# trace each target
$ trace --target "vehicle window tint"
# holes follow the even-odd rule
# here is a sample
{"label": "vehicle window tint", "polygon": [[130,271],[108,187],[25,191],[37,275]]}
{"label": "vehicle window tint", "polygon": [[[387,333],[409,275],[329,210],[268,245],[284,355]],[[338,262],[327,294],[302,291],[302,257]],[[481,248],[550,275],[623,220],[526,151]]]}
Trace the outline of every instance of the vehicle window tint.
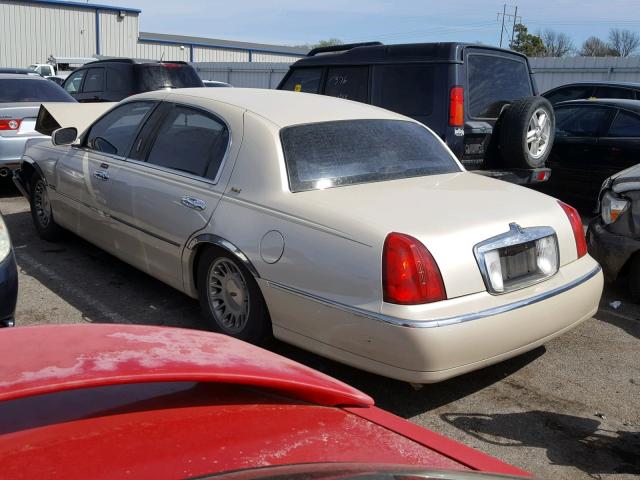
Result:
{"label": "vehicle window tint", "polygon": [[204,85],[194,68],[190,65],[181,63],[158,63],[156,64],[144,64],[134,65],[137,77],[137,92],[145,92],[168,88],[178,88],[203,87]]}
{"label": "vehicle window tint", "polygon": [[466,63],[468,76],[469,96],[467,104],[471,118],[497,118],[503,106],[517,99],[528,96],[533,94],[531,82],[526,64],[522,61],[498,56],[478,54],[469,54]]}
{"label": "vehicle window tint", "polygon": [[78,92],[85,74],[86,74],[87,70],[82,70],[76,71],[70,74],[68,78],[64,84],[64,88],[68,93],[73,94]]}
{"label": "vehicle window tint", "polygon": [[38,77],[32,78],[26,76],[18,79],[9,78],[0,79],[0,103],[35,102],[76,102],[72,97],[56,84],[47,80]]}
{"label": "vehicle window tint", "polygon": [[433,78],[434,67],[430,65],[389,65],[374,67],[373,76],[373,104],[408,116],[421,116],[430,114],[433,107]]}
{"label": "vehicle window tint", "polygon": [[593,92],[593,86],[576,86],[572,87],[562,88],[552,93],[547,95],[545,92],[544,96],[553,104],[556,104],[563,101],[581,99],[585,99],[590,98]]}
{"label": "vehicle window tint", "polygon": [[328,70],[325,90],[325,94],[331,96],[355,101],[368,102],[368,67],[341,67],[339,68],[331,68]]}
{"label": "vehicle window tint", "polygon": [[456,172],[460,171],[458,164],[437,138],[424,127],[417,123],[397,120],[351,120],[314,123],[287,127],[281,130],[281,137],[291,192],[295,192],[396,179]]}
{"label": "vehicle window tint", "polygon": [[606,108],[600,107],[577,106],[575,107],[562,107],[555,109],[556,131],[556,136],[597,136],[602,130],[605,121],[609,118],[610,110]]}
{"label": "vehicle window tint", "polygon": [[86,145],[90,148],[105,153],[113,154],[121,156],[125,156],[129,150],[139,128],[146,118],[154,106],[154,102],[130,102],[116,108],[94,123],[87,136]]}
{"label": "vehicle window tint", "polygon": [[86,77],[82,91],[87,93],[92,92],[99,92],[103,90],[104,80],[104,68],[92,68],[88,69]]}
{"label": "vehicle window tint", "polygon": [[186,107],[176,106],[168,115],[159,130],[155,141],[147,159],[149,163],[207,178],[214,179],[220,167],[228,145],[229,135],[227,128],[221,121],[204,112]]}
{"label": "vehicle window tint", "polygon": [[636,115],[623,111],[619,111],[610,128],[608,135],[610,137],[640,137],[640,117]]}
{"label": "vehicle window tint", "polygon": [[131,92],[133,89],[132,82],[133,84],[132,74],[130,69],[118,69],[106,68],[106,90],[112,92],[119,92],[124,91]]}
{"label": "vehicle window tint", "polygon": [[593,95],[596,98],[604,98],[627,99],[633,99],[635,98],[633,90],[621,88],[611,87],[597,87]]}
{"label": "vehicle window tint", "polygon": [[318,93],[322,74],[322,68],[302,68],[293,70],[281,89],[299,92],[314,93]]}

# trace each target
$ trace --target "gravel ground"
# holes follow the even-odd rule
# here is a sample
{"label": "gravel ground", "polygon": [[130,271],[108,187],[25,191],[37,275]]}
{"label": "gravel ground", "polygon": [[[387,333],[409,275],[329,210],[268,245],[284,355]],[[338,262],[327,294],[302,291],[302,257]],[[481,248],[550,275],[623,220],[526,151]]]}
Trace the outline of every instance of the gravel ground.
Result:
{"label": "gravel ground", "polygon": [[[569,333],[532,352],[492,367],[416,391],[409,385],[349,368],[281,343],[272,346],[275,351],[341,379],[372,395],[382,408],[532,472],[541,478],[558,479],[598,478],[628,479],[640,477],[640,306],[630,304],[623,286],[615,284],[607,286],[598,314]],[[114,322],[202,328],[197,302],[129,266],[73,235],[58,244],[47,243],[37,237],[32,226],[27,203],[6,185],[0,197],[0,207],[11,232],[20,273],[20,288],[16,325],[94,322]],[[609,305],[614,299],[623,302],[616,310]]]}

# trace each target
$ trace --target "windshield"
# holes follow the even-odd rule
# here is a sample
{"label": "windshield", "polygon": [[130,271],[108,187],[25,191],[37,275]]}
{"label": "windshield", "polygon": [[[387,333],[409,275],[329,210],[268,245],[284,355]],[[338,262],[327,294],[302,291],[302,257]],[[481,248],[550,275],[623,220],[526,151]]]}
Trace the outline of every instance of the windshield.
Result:
{"label": "windshield", "polygon": [[19,79],[0,79],[0,103],[42,102],[75,102],[75,100],[58,85],[47,80],[35,78],[24,77]]}
{"label": "windshield", "polygon": [[307,124],[284,128],[281,132],[281,137],[291,192],[295,192],[404,178],[456,172],[461,170],[454,158],[434,135],[421,125],[413,122],[394,120],[349,120]]}
{"label": "windshield", "polygon": [[157,90],[167,88],[180,88],[201,87],[205,86],[202,81],[194,69],[190,65],[177,63],[165,63],[163,64],[144,64],[136,66],[138,74],[138,91],[143,92]]}

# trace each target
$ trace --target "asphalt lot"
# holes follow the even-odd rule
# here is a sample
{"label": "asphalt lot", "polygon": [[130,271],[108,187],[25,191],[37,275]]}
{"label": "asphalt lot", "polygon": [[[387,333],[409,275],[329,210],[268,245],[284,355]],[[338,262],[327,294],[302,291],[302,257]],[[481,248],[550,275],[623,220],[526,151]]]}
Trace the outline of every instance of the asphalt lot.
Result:
{"label": "asphalt lot", "polygon": [[[630,305],[623,286],[615,284],[607,286],[598,314],[571,332],[530,353],[492,367],[416,391],[409,385],[349,368],[280,343],[274,345],[272,350],[338,378],[372,395],[378,405],[412,421],[532,472],[543,479],[603,478],[628,479],[640,476],[640,305]],[[16,325],[94,322],[113,322],[202,328],[197,302],[133,268],[75,236],[71,235],[62,243],[53,244],[39,240],[31,223],[28,205],[7,182],[0,185],[0,208],[11,233],[20,272],[20,287]],[[623,301],[616,310],[609,303],[615,300]]]}

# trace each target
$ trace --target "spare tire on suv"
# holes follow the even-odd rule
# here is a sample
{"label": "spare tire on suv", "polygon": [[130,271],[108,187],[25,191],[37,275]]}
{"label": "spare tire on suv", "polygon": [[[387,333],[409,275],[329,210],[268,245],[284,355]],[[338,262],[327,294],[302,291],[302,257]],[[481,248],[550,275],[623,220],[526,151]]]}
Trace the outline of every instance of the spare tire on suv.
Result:
{"label": "spare tire on suv", "polygon": [[553,109],[549,101],[539,96],[532,96],[519,99],[513,102],[502,111],[500,122],[500,146],[503,163],[506,167],[525,169],[543,167],[549,155],[553,144],[555,132],[555,118]]}

